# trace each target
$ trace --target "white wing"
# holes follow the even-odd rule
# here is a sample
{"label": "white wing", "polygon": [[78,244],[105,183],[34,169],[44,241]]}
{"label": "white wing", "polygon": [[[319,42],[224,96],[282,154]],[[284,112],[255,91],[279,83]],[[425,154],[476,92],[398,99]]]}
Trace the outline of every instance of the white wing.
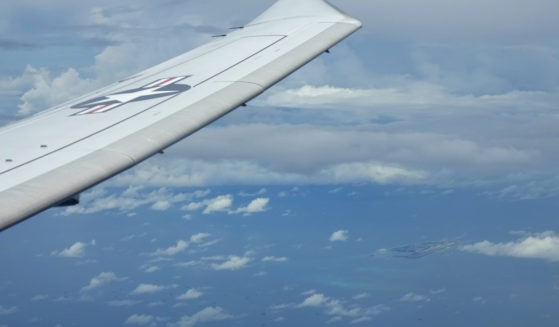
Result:
{"label": "white wing", "polygon": [[203,46],[144,71],[130,78],[0,129],[0,231],[37,213],[74,197],[81,192],[135,165],[163,149],[177,142],[253,98],[358,29],[361,23],[341,12],[322,0],[279,0],[272,7],[246,26]]}

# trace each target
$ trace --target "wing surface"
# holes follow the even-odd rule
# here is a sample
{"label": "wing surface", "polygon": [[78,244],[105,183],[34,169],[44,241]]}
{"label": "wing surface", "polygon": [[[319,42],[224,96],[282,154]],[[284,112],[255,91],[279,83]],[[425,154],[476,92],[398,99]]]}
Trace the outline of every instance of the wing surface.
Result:
{"label": "wing surface", "polygon": [[361,23],[338,10],[323,0],[280,0],[250,23],[226,36],[116,83],[0,129],[0,231],[44,210],[73,198],[81,192],[137,164],[198,130],[258,95],[283,78],[310,61],[361,27]]}

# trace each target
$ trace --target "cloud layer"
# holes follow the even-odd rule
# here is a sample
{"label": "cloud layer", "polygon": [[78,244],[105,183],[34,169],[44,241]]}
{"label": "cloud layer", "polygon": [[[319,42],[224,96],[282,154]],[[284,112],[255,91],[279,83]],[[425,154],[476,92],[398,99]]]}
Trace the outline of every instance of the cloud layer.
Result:
{"label": "cloud layer", "polygon": [[469,245],[462,246],[462,250],[469,252],[482,254],[490,256],[503,256],[519,258],[542,259],[555,262],[559,261],[559,236],[550,230],[539,234],[535,234],[519,240],[505,243],[494,243],[487,240]]}

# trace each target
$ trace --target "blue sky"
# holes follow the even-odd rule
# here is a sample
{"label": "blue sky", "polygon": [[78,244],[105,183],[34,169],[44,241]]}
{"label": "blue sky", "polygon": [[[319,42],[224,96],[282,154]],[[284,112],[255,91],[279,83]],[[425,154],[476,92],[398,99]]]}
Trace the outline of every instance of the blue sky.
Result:
{"label": "blue sky", "polygon": [[[559,23],[555,18],[559,3],[552,1],[393,1],[338,0],[333,3],[364,21],[363,29],[258,98],[161,154],[85,193],[78,207],[50,210],[0,234],[0,326],[163,326],[170,327],[197,326],[388,325],[392,326],[453,325],[556,326],[559,300],[559,227],[557,221],[559,186],[559,106]],[[211,36],[249,21],[273,1],[120,1],[42,1],[4,1],[0,5],[0,124],[9,123],[126,76],[211,40]],[[418,251],[430,244],[449,244],[445,249],[432,249],[415,259],[397,257],[404,248]]]}

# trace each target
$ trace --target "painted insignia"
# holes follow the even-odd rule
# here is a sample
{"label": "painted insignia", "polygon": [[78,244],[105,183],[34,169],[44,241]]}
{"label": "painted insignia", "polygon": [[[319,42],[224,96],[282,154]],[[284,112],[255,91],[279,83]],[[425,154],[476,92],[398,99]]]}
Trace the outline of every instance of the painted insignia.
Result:
{"label": "painted insignia", "polygon": [[113,110],[128,103],[149,100],[159,98],[170,97],[189,90],[192,86],[178,83],[191,76],[179,76],[159,79],[142,87],[119,92],[108,95],[91,99],[81,103],[71,106],[72,109],[82,109],[77,113],[72,115],[79,115],[103,113]]}

